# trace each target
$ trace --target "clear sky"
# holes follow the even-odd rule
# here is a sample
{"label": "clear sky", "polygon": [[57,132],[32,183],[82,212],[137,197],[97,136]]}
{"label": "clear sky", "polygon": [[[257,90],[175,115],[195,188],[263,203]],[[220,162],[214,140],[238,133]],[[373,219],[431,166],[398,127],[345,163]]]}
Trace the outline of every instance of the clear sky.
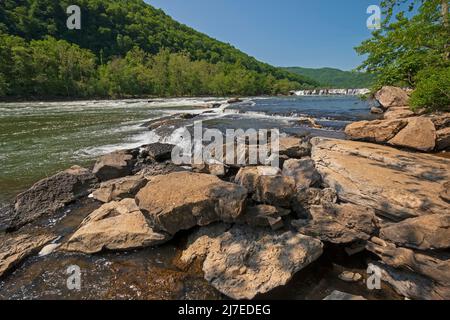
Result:
{"label": "clear sky", "polygon": [[277,66],[332,67],[348,70],[355,68],[363,59],[356,54],[353,48],[363,40],[370,37],[370,30],[366,27],[366,22],[369,16],[366,12],[369,5],[379,4],[380,0],[145,0],[150,4],[165,11],[169,15],[178,21],[221,41],[229,43],[248,54],[260,60]]}

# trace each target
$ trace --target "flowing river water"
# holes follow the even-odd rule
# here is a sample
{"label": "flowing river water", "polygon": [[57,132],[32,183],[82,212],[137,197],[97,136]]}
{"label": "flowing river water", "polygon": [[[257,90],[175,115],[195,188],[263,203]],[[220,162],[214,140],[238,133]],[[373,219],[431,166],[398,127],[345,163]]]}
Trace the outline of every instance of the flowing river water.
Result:
{"label": "flowing river water", "polygon": [[[323,97],[284,97],[246,98],[240,103],[229,105],[221,98],[95,101],[59,102],[0,103],[0,205],[9,201],[19,192],[25,190],[38,180],[51,175],[74,164],[91,166],[97,157],[114,150],[134,147],[158,141],[175,142],[177,128],[192,125],[193,119],[169,121],[176,114],[190,114],[203,121],[203,126],[222,129],[277,128],[288,134],[310,134],[324,136],[344,137],[343,128],[351,121],[376,118],[369,113],[371,103],[354,97]],[[91,256],[57,253],[43,258],[35,256],[28,259],[6,277],[0,280],[0,299],[56,299],[60,298],[93,299],[216,299],[225,298],[205,281],[198,265],[186,270],[176,267],[176,261],[186,241],[186,235],[182,233],[162,247],[132,251],[125,253],[105,253]],[[388,288],[379,291],[368,291],[363,283],[349,284],[337,279],[343,268],[365,273],[367,254],[359,254],[350,260],[344,257],[342,248],[329,248],[320,259],[302,271],[287,285],[261,297],[265,299],[321,299],[335,289],[361,295],[371,299],[398,298]],[[81,204],[74,204],[58,216],[44,218],[30,229],[46,228],[64,237],[70,235],[84,218],[100,205],[90,199]],[[81,292],[68,290],[66,285],[67,267],[74,264],[81,267],[83,279]],[[323,129],[310,128],[300,121],[301,117],[312,117]],[[205,104],[221,103],[221,108],[209,109]]]}

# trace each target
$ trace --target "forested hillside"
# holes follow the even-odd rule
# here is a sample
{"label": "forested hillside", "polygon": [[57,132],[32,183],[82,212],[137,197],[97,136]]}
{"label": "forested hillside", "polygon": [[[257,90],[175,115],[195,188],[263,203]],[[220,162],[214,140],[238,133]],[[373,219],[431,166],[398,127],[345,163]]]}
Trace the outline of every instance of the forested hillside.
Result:
{"label": "forested hillside", "polygon": [[75,2],[81,9],[81,30],[69,30],[66,25],[67,16],[66,9],[74,1],[64,0],[1,0],[0,8],[0,96],[121,96],[144,95],[172,96],[213,94],[218,95],[234,94],[249,95],[283,93],[295,88],[316,86],[317,82],[258,61],[233,47],[209,37],[173,20],[162,11],[154,8],[141,0],[79,0]]}
{"label": "forested hillside", "polygon": [[375,82],[375,75],[361,72],[343,71],[338,69],[332,68],[323,68],[315,69],[311,68],[293,67],[289,67],[285,70],[310,78],[318,82],[323,86],[333,88],[340,88],[344,89],[351,88],[368,88],[373,86]]}

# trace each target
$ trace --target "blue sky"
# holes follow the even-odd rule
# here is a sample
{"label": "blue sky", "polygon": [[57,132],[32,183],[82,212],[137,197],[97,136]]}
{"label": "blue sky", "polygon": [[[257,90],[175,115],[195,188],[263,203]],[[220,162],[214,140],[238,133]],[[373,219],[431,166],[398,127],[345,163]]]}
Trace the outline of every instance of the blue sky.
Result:
{"label": "blue sky", "polygon": [[334,67],[346,70],[352,70],[364,59],[356,54],[353,48],[363,40],[370,37],[370,32],[365,25],[369,16],[366,12],[369,5],[379,4],[380,0],[145,0],[150,4],[163,10],[175,19],[215,38],[221,41],[227,42],[262,61],[279,66],[328,67]]}

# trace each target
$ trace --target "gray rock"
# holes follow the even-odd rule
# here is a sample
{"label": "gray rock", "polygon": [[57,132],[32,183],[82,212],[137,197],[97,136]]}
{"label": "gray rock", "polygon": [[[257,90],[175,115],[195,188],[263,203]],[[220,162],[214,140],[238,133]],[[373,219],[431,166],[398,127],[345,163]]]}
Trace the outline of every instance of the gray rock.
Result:
{"label": "gray rock", "polygon": [[144,157],[150,157],[151,160],[158,162],[166,161],[171,159],[172,150],[176,146],[171,144],[158,143],[154,143],[152,144],[146,145],[141,147],[141,156]]}
{"label": "gray rock", "polygon": [[308,188],[319,183],[321,179],[320,175],[317,171],[315,167],[314,161],[309,158],[304,158],[302,159],[291,159],[284,162],[282,174],[285,176],[293,177],[295,181],[295,185],[297,190]]}
{"label": "gray rock", "polygon": [[137,161],[137,154],[136,150],[119,150],[103,156],[98,159],[94,167],[93,172],[100,181],[105,181],[122,177],[129,175],[132,173],[133,168]]}
{"label": "gray rock", "polygon": [[332,293],[323,299],[324,300],[340,301],[343,300],[366,300],[364,297],[360,296],[353,295],[348,293],[345,293],[340,291],[334,290]]}

